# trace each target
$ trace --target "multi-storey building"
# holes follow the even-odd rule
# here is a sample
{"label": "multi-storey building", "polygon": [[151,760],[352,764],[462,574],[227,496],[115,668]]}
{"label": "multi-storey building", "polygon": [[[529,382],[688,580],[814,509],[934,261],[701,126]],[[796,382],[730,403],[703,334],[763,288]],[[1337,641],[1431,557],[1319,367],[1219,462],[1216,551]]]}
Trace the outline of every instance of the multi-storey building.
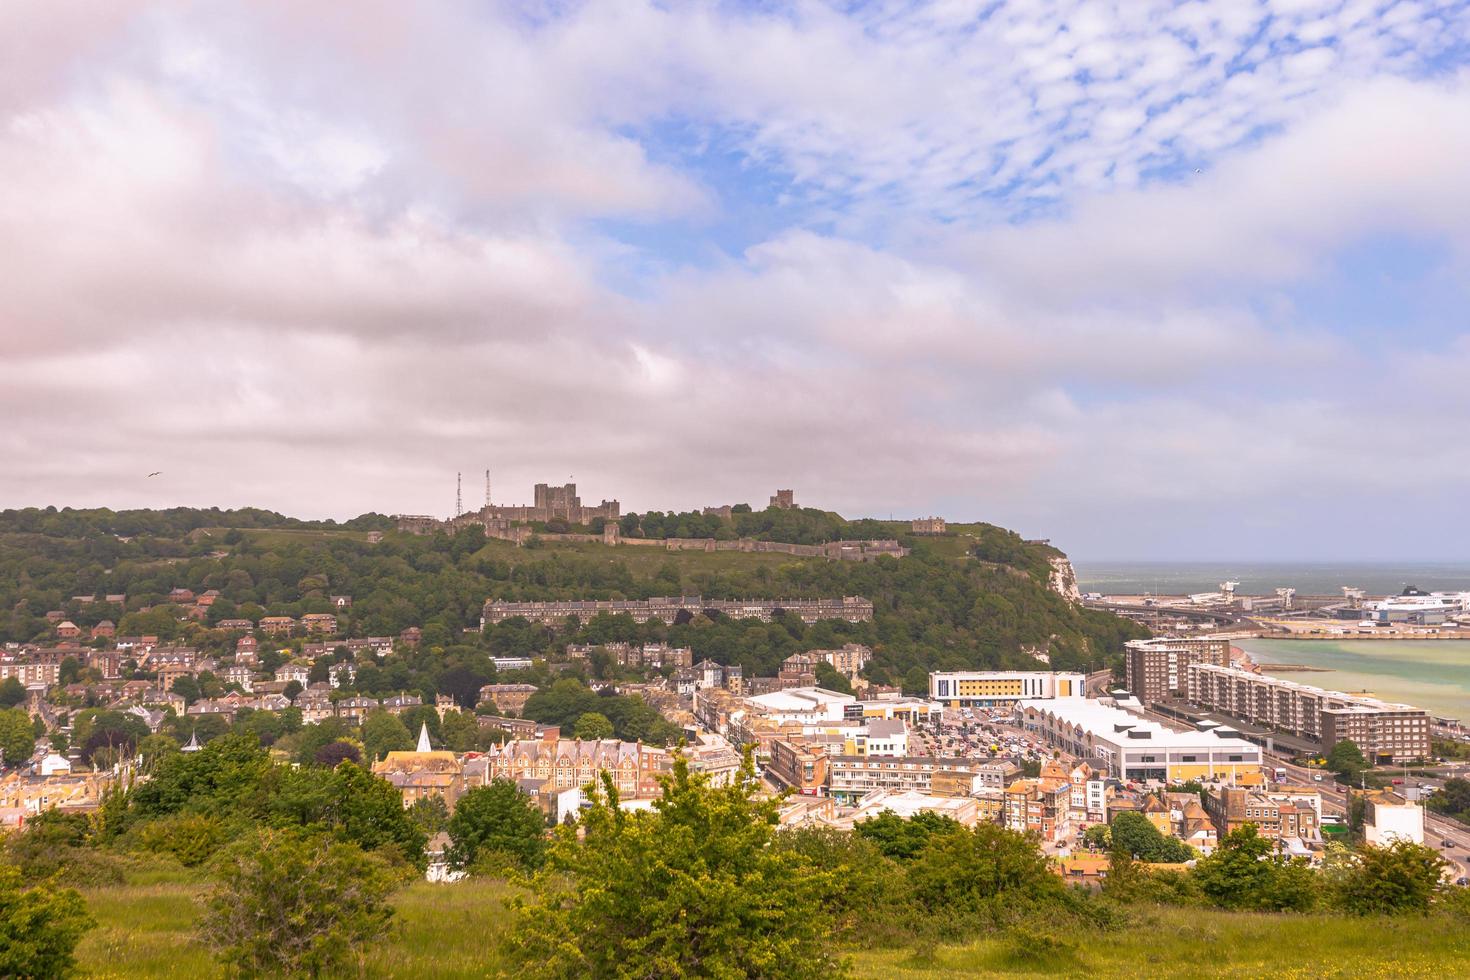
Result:
{"label": "multi-storey building", "polygon": [[973,759],[924,756],[889,757],[885,756],[863,756],[843,754],[828,757],[829,793],[841,803],[855,803],[863,796],[875,790],[905,791],[910,789],[930,794],[932,776],[938,772],[973,772],[980,763]]}
{"label": "multi-storey building", "polygon": [[1262,838],[1278,841],[1294,838],[1305,842],[1319,840],[1318,811],[1308,802],[1273,798],[1258,790],[1239,787],[1222,787],[1206,792],[1204,806],[1213,822],[1218,837],[1222,838],[1247,824],[1254,824]]}
{"label": "multi-storey building", "polygon": [[534,685],[512,683],[510,684],[490,684],[482,686],[479,692],[479,702],[493,704],[497,711],[520,713],[531,696],[538,690]]}
{"label": "multi-storey building", "polygon": [[1189,700],[1202,707],[1318,742],[1326,750],[1345,738],[1353,741],[1370,761],[1406,762],[1431,756],[1431,718],[1425,709],[1334,691],[1234,668],[1197,664],[1189,668]]}
{"label": "multi-storey building", "polygon": [[1060,778],[1030,778],[1015,781],[1004,790],[1004,825],[1009,829],[1023,833],[1036,833],[1043,841],[1056,841],[1070,834],[1070,809],[1071,785],[1068,780]]}
{"label": "multi-storey building", "polygon": [[657,775],[669,771],[671,760],[666,751],[637,743],[612,740],[587,740],[561,739],[556,729],[548,729],[543,739],[510,741],[486,751],[483,781],[487,784],[497,778],[546,780],[557,789],[570,789],[601,782],[601,772],[611,773],[620,797],[626,799],[647,798],[659,795]]}
{"label": "multi-storey building", "polygon": [[938,536],[946,534],[946,523],[944,518],[932,517],[916,519],[911,522],[911,532],[916,535],[927,536]]}
{"label": "multi-storey building", "polygon": [[1110,775],[1128,781],[1184,782],[1193,779],[1217,779],[1232,782],[1247,774],[1259,774],[1262,758],[1260,747],[1241,739],[1200,731],[1177,732],[1122,709],[1079,697],[1038,701],[1024,701],[1017,704],[1017,718],[1022,727],[1043,739],[1047,744],[1087,760],[1096,759],[1105,764]]}
{"label": "multi-storey building", "polygon": [[802,795],[815,796],[826,795],[828,779],[828,760],[826,751],[822,747],[813,745],[800,738],[787,740],[777,739],[771,743],[770,760],[764,771],[783,785]]}
{"label": "multi-storey building", "polygon": [[1125,644],[1124,667],[1126,689],[1145,704],[1188,696],[1188,666],[1198,663],[1226,666],[1229,662],[1230,640],[1205,637],[1176,638],[1167,637],[1129,641]]}
{"label": "multi-storey building", "polygon": [[966,707],[1006,705],[1023,700],[1083,697],[1085,692],[1085,677],[1081,673],[1030,671],[946,671],[929,674],[929,693],[931,698],[950,707]]}
{"label": "multi-storey building", "polygon": [[754,599],[740,600],[706,599],[699,596],[653,597],[646,600],[557,600],[533,602],[488,601],[483,608],[481,626],[493,625],[517,617],[547,626],[558,626],[574,615],[584,622],[600,615],[629,615],[639,624],[654,619],[668,624],[700,614],[722,615],[732,619],[755,619],[765,622],[782,613],[794,613],[807,625],[823,620],[872,621],[874,604],[866,598],[853,596],[815,599]]}

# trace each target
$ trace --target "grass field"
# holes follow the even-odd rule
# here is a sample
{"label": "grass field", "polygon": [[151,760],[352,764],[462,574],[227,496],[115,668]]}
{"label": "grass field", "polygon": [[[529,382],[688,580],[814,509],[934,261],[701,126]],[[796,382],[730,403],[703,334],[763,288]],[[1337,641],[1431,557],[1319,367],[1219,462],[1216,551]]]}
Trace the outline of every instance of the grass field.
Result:
{"label": "grass field", "polygon": [[[854,952],[854,973],[864,978],[930,978],[1044,975],[1093,978],[1180,977],[1214,978],[1437,977],[1470,976],[1470,935],[1442,919],[1360,920],[1328,915],[1282,916],[1167,909],[1137,912],[1137,922],[1121,932],[1080,940],[1074,952],[1044,963],[1016,962],[1003,938],[918,952],[910,948]],[[100,926],[88,934],[77,951],[83,976],[103,978],[223,976],[216,962],[191,937],[202,886],[183,875],[159,872],[125,887],[91,889],[86,898]],[[397,921],[363,963],[366,976],[439,979],[495,975],[502,967],[495,948],[505,920],[502,901],[507,887],[494,881],[470,881],[447,885],[413,884],[396,895]]]}

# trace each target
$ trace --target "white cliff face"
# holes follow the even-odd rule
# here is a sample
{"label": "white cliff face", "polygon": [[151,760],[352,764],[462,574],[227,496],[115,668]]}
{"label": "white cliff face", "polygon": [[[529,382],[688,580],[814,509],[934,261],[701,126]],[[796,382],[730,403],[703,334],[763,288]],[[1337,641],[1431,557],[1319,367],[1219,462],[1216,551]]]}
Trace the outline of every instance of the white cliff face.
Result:
{"label": "white cliff face", "polygon": [[1052,569],[1049,582],[1050,588],[1071,602],[1080,602],[1081,595],[1077,585],[1075,572],[1069,559],[1064,556],[1051,558],[1050,563]]}

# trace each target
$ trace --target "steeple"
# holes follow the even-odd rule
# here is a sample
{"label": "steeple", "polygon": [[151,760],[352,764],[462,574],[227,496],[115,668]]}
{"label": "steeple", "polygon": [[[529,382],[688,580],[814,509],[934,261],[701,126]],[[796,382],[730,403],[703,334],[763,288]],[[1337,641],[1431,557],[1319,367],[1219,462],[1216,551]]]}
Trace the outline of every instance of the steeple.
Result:
{"label": "steeple", "polygon": [[421,723],[421,731],[418,740],[417,751],[421,753],[427,753],[432,751],[428,734],[426,722]]}

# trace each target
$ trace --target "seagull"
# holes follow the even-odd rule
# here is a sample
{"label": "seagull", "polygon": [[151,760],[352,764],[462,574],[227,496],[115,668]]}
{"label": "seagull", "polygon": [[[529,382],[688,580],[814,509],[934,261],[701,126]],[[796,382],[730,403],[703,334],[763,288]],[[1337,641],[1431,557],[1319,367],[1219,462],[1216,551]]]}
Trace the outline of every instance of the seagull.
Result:
{"label": "seagull", "polygon": [[161,471],[150,472],[147,476],[149,478],[155,477],[161,475]]}

